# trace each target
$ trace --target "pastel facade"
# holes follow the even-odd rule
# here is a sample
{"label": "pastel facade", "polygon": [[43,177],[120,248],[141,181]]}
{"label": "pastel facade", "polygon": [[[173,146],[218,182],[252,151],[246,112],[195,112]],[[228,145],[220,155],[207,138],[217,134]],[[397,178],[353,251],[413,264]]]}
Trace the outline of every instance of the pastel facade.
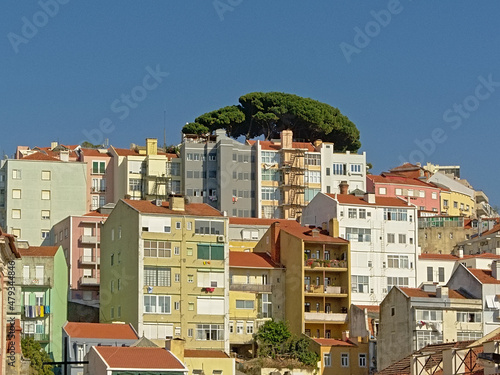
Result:
{"label": "pastel facade", "polygon": [[93,149],[81,148],[79,151],[80,161],[87,164],[87,176],[86,180],[88,181],[87,200],[87,211],[94,211],[106,204],[114,201],[114,164],[110,152],[106,149]]}
{"label": "pastel facade", "polygon": [[18,302],[14,311],[9,311],[9,315],[21,320],[22,337],[32,337],[41,344],[41,345],[54,361],[62,361],[62,327],[67,319],[68,270],[62,247],[53,246],[35,247],[29,246],[25,243],[19,243],[19,251],[22,257],[16,261],[16,294]]}
{"label": "pastel facade", "polygon": [[186,347],[229,351],[228,317],[229,313],[229,267],[228,218],[206,204],[186,203],[183,196],[171,196],[168,202],[164,202],[160,205],[156,202],[130,200],[120,200],[102,227],[101,238],[100,321],[104,323],[118,320],[132,324],[138,333],[161,345],[167,336],[186,340]]}
{"label": "pastel facade", "polygon": [[52,236],[51,229],[53,225],[70,215],[80,215],[87,212],[86,202],[87,196],[86,164],[78,162],[65,162],[38,152],[20,159],[7,159],[0,170],[0,180],[5,180],[5,189],[0,191],[3,195],[0,202],[4,202],[4,207],[0,207],[0,226],[20,239],[28,241],[33,246],[52,244]]}
{"label": "pastel facade", "polygon": [[470,224],[470,220],[465,219],[463,216],[457,216],[435,215],[423,216],[421,211],[418,221],[418,242],[422,253],[448,254],[460,243],[468,239],[473,235],[475,231]]}
{"label": "pastel facade", "polygon": [[441,212],[450,216],[455,216],[476,217],[475,202],[475,192],[473,189],[466,186],[457,180],[449,176],[439,172],[437,172],[427,179],[427,181],[441,187],[445,187],[441,194]]}
{"label": "pastel facade", "polygon": [[[184,352],[183,362],[188,369],[190,375],[203,373],[208,374],[212,374],[229,375],[236,374],[235,362],[235,358],[232,358],[222,351],[210,350],[190,350],[186,349]],[[177,353],[175,353],[178,357]]]}
{"label": "pastel facade", "polygon": [[399,198],[391,197],[376,197],[372,194],[357,196],[350,194],[321,194],[316,196],[303,212],[302,225],[312,225],[321,227],[328,230],[334,236],[338,236],[351,242],[351,264],[352,300],[354,304],[369,305],[379,305],[390,289],[395,286],[415,287],[416,279],[417,236],[416,207]]}
{"label": "pastel facade", "polygon": [[421,289],[396,287],[392,289],[380,306],[380,328],[377,340],[377,349],[378,355],[377,368],[382,369],[429,344],[437,344],[455,341],[473,340],[483,337],[483,311],[481,299],[470,297],[446,286],[424,285]]}

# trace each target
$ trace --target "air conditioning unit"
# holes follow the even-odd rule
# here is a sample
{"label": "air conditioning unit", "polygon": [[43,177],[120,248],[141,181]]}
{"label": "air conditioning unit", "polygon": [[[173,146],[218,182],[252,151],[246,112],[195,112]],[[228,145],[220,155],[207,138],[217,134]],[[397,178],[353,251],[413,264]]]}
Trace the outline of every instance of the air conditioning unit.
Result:
{"label": "air conditioning unit", "polygon": [[225,240],[223,235],[218,235],[217,238],[217,242],[223,243],[224,241]]}

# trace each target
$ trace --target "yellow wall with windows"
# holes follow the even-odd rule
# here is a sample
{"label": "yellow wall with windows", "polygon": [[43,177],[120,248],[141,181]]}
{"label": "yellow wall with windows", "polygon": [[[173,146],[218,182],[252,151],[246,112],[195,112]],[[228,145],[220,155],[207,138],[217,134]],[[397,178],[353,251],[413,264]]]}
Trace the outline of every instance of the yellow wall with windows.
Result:
{"label": "yellow wall with windows", "polygon": [[475,203],[474,199],[467,195],[458,192],[448,191],[441,191],[441,209],[442,213],[451,216],[463,216],[470,217],[475,215]]}

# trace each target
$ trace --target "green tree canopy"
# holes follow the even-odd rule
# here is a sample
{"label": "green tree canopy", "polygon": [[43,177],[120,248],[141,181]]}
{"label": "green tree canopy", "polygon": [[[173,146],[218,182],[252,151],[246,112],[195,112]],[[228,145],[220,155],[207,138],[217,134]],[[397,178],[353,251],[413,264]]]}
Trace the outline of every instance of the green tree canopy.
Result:
{"label": "green tree canopy", "polygon": [[296,95],[276,92],[265,93],[261,92],[255,92],[244,95],[239,98],[239,105],[228,106],[204,114],[196,118],[194,123],[187,124],[183,129],[183,133],[201,134],[205,131],[211,132],[217,129],[225,129],[228,135],[234,138],[245,136],[247,140],[264,135],[266,140],[277,138],[282,130],[289,129],[293,131],[295,139],[305,140],[312,142],[318,139],[334,143],[335,150],[342,151],[357,151],[361,145],[359,140],[360,136],[359,131],[353,123],[336,108],[324,103],[308,98],[304,98]]}
{"label": "green tree canopy", "polygon": [[21,346],[22,352],[24,357],[30,359],[31,362],[30,367],[35,370],[38,375],[55,375],[52,371],[52,366],[48,365],[43,365],[44,362],[51,362],[51,358],[41,347],[40,343],[36,341],[31,337],[21,339]]}

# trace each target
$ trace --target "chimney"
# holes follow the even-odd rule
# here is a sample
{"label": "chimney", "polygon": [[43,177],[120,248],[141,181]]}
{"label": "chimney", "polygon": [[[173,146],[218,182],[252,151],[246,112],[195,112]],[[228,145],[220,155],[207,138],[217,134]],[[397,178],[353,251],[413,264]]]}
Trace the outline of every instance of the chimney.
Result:
{"label": "chimney", "polygon": [[290,149],[292,148],[293,140],[293,132],[290,130],[283,130],[280,135],[281,141],[281,148],[284,149]]}
{"label": "chimney", "polygon": [[500,280],[500,262],[496,260],[492,262],[492,275],[496,280]]}
{"label": "chimney", "polygon": [[349,340],[350,336],[349,335],[349,331],[343,331],[342,334],[342,341],[346,341]]}
{"label": "chimney", "polygon": [[177,194],[173,194],[169,195],[169,208],[174,211],[185,211],[185,200],[183,195]]}
{"label": "chimney", "polygon": [[464,254],[464,250],[462,246],[461,245],[458,249],[458,256],[459,258],[463,258]]}
{"label": "chimney", "polygon": [[170,338],[165,340],[165,349],[170,351],[171,352],[182,362],[184,362],[184,358],[185,340],[177,338],[173,339],[174,338]]}
{"label": "chimney", "polygon": [[271,224],[270,231],[270,232],[271,258],[275,263],[279,264],[280,262],[280,222],[275,222]]}
{"label": "chimney", "polygon": [[367,203],[371,204],[375,204],[376,202],[376,197],[374,193],[365,193],[363,197],[363,198]]}
{"label": "chimney", "polygon": [[69,160],[69,151],[67,150],[62,150],[61,152],[60,150],[59,158],[61,161],[68,162]]}
{"label": "chimney", "polygon": [[313,228],[312,231],[312,237],[319,237],[320,232],[318,228]]}
{"label": "chimney", "polygon": [[58,142],[56,141],[52,142],[51,141],[51,145],[50,149],[53,150],[58,146]]}
{"label": "chimney", "polygon": [[157,139],[155,138],[146,138],[146,155],[157,155]]}
{"label": "chimney", "polygon": [[348,194],[348,189],[349,185],[348,185],[347,181],[341,181],[341,183],[339,185],[340,194]]}
{"label": "chimney", "polygon": [[436,291],[436,298],[448,298],[449,296],[449,288],[446,286],[437,286]]}

